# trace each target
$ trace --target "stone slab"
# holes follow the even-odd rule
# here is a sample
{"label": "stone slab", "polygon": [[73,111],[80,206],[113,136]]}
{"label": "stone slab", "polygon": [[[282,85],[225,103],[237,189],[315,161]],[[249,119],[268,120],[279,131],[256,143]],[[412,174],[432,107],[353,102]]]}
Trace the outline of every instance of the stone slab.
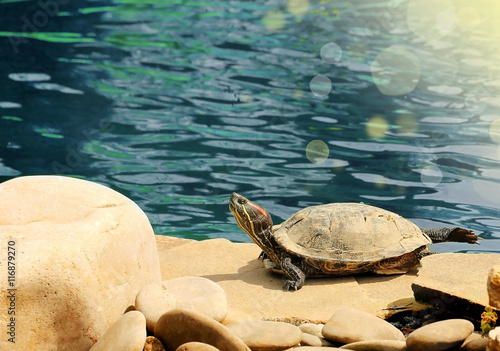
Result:
{"label": "stone slab", "polygon": [[416,299],[436,306],[437,313],[460,311],[460,316],[480,322],[480,316],[489,302],[486,282],[489,270],[494,266],[500,264],[500,254],[476,254],[446,253],[427,256],[421,260],[421,268],[412,286]]}
{"label": "stone slab", "polygon": [[163,280],[184,276],[201,276],[215,281],[226,291],[229,307],[256,318],[293,322],[326,322],[337,309],[349,307],[357,308],[384,318],[391,312],[385,309],[403,301],[405,305],[414,300],[411,285],[415,277],[415,272],[403,275],[386,276],[368,275],[308,279],[302,289],[293,291],[282,291],[283,280],[281,275],[269,272],[263,267],[263,263],[257,259],[261,250],[253,243],[233,243],[225,239],[213,239],[202,241],[192,241],[156,235]]}

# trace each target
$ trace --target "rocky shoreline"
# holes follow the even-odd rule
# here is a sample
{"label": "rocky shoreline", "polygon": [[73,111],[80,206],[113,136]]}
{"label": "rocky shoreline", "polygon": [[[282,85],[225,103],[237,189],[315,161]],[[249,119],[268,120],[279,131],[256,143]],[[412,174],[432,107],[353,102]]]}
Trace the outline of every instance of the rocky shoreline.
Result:
{"label": "rocky shoreline", "polygon": [[[500,308],[500,254],[442,254],[425,257],[421,262],[422,267],[403,275],[389,276],[364,275],[311,279],[298,291],[283,291],[283,276],[266,271],[258,257],[261,251],[255,244],[233,243],[223,239],[197,241],[155,235],[145,214],[129,199],[104,186],[72,178],[52,176],[19,177],[0,184],[0,221],[1,249],[7,253],[7,245],[16,252],[14,263],[20,268],[9,275],[10,290],[1,289],[2,311],[14,310],[15,318],[0,312],[0,325],[8,326],[11,338],[0,338],[0,349],[44,351],[49,350],[99,351],[108,350],[138,351],[215,350],[285,350],[295,348],[310,350],[348,349],[355,350],[445,350],[451,349],[485,350],[488,342],[498,342],[477,336],[478,324],[485,306]],[[6,258],[0,257],[2,274],[7,271]],[[492,330],[489,335],[496,335],[500,330]],[[488,350],[500,350],[499,344]],[[391,324],[386,319],[400,322]]]}
{"label": "rocky shoreline", "polygon": [[304,323],[297,326],[290,323],[260,320],[243,314],[228,314],[228,307],[225,292],[217,284],[206,278],[194,277],[182,277],[148,285],[138,293],[135,306],[130,306],[122,317],[117,320],[89,351],[117,350],[154,351],[212,350],[229,351],[275,351],[296,349],[311,350],[380,350],[389,351],[406,350],[410,351],[469,350],[487,350],[488,339],[474,333],[474,324],[465,319],[450,319],[427,324],[406,334],[387,321],[359,309],[343,308],[336,311],[325,324]]}

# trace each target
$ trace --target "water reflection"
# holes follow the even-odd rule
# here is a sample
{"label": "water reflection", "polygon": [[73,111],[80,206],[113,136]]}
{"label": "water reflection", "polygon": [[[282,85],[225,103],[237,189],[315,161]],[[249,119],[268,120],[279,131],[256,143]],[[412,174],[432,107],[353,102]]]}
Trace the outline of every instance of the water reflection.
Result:
{"label": "water reflection", "polygon": [[[498,12],[499,5],[457,7],[451,2],[432,3],[415,1],[340,3],[291,0],[287,2],[176,2],[132,3],[124,1],[76,2],[60,5],[56,16],[44,11],[48,23],[32,22],[43,8],[29,2],[1,3],[0,8],[10,14],[0,34],[0,64],[7,83],[0,87],[0,180],[23,174],[64,174],[80,176],[104,183],[132,198],[145,210],[158,233],[196,238],[223,237],[242,242],[249,239],[237,229],[226,205],[229,194],[235,190],[263,204],[278,222],[304,206],[327,202],[360,201],[393,210],[423,226],[458,225],[472,228],[486,239],[480,250],[500,251],[498,237],[500,197],[498,121],[500,69],[496,62],[499,25],[486,14]],[[470,246],[441,244],[439,250],[471,250]],[[23,17],[35,24],[29,31]]]}

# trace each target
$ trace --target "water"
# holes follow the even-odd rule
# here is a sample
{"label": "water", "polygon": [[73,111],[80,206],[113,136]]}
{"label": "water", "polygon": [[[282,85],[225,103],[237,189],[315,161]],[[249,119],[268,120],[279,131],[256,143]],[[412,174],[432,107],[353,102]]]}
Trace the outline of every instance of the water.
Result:
{"label": "water", "polygon": [[0,182],[19,175],[60,174],[75,176],[105,184],[131,198],[147,213],[156,233],[199,239],[224,237],[234,241],[250,241],[237,227],[226,203],[234,190],[265,206],[278,224],[300,208],[315,204],[346,201],[363,202],[398,212],[423,227],[457,225],[472,229],[484,239],[481,245],[441,244],[432,247],[437,251],[500,252],[499,83],[498,44],[500,30],[495,14],[500,8],[495,2],[486,6],[418,1],[219,1],[45,1],[0,1],[0,62],[3,82],[0,88]]}

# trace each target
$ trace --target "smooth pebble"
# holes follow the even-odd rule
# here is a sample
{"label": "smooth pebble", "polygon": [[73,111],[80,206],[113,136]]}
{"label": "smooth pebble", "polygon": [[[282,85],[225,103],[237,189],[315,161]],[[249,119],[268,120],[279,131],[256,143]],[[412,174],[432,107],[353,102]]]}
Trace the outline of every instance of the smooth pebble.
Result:
{"label": "smooth pebble", "polygon": [[215,320],[191,309],[177,308],[164,313],[159,319],[155,326],[154,332],[154,336],[160,340],[167,350],[175,350],[180,346],[189,342],[199,342],[209,344],[217,348],[222,351],[248,351],[249,349],[242,340],[237,337],[234,332]]}
{"label": "smooth pebble", "polygon": [[177,348],[176,351],[219,351],[219,349],[215,347],[208,344],[197,342],[190,342],[182,345]]}
{"label": "smooth pebble", "polygon": [[332,346],[332,344],[328,341],[322,337],[320,337],[306,333],[302,333],[302,341],[299,343],[303,346]]}
{"label": "smooth pebble", "polygon": [[371,340],[367,341],[361,341],[347,344],[341,347],[341,349],[348,349],[356,351],[401,351],[406,350],[406,344],[404,341],[394,340]]}
{"label": "smooth pebble", "polygon": [[228,309],[225,291],[216,283],[206,278],[200,277],[180,277],[156,283],[150,284],[141,289],[136,297],[135,307],[145,315],[147,322],[147,328],[150,332],[154,332],[154,326],[163,313],[175,308],[183,308],[192,309],[213,319],[220,322],[225,318]]}
{"label": "smooth pebble", "polygon": [[369,313],[357,309],[349,308],[337,310],[328,321],[323,328],[322,333],[325,338],[331,341],[346,344],[359,341],[374,340],[393,340],[406,341],[402,332],[386,321]]}
{"label": "smooth pebble", "polygon": [[474,326],[470,321],[462,319],[451,319],[433,323],[422,327],[412,332],[406,339],[406,344],[409,351],[439,351],[444,350],[461,345],[462,342],[474,332]]}
{"label": "smooth pebble", "polygon": [[146,339],[146,342],[144,347],[144,351],[166,351],[163,345],[156,337],[152,336],[148,336]]}
{"label": "smooth pebble", "polygon": [[323,337],[322,332],[322,330],[324,326],[324,324],[305,323],[305,324],[300,325],[299,328],[303,333],[307,333],[318,337]]}
{"label": "smooth pebble", "polygon": [[241,322],[228,325],[228,328],[236,334],[253,351],[276,351],[285,350],[298,344],[299,344],[302,339],[302,333],[299,328],[289,323],[268,321],[251,321],[249,322]]}

